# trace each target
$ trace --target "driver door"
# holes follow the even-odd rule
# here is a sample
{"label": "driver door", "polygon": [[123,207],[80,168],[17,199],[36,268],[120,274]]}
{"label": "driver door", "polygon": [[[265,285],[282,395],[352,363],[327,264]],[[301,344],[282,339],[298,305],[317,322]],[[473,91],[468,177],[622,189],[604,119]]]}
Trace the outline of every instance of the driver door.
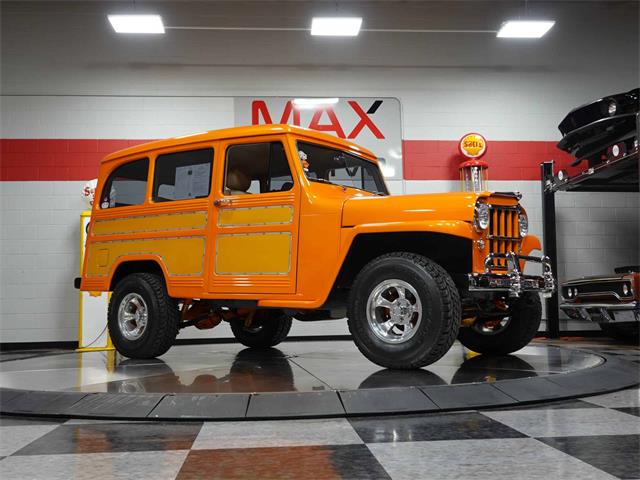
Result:
{"label": "driver door", "polygon": [[214,198],[214,207],[217,211],[217,220],[214,230],[215,244],[211,282],[211,291],[217,293],[242,294],[296,293],[297,256],[300,196],[300,186],[294,175],[284,136],[270,136],[238,139],[220,143],[220,150],[223,156],[222,175],[218,175],[218,182]]}

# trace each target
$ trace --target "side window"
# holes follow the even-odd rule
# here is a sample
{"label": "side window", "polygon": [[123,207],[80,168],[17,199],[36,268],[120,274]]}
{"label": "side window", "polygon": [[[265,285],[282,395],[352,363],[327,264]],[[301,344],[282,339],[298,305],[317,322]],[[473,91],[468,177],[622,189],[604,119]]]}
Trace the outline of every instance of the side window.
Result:
{"label": "side window", "polygon": [[210,191],[213,154],[213,148],[195,150],[164,154],[157,157],[155,162],[154,179],[152,198],[154,202],[161,202],[208,197]]}
{"label": "side window", "polygon": [[294,184],[284,148],[281,142],[260,143],[236,145],[230,146],[227,151],[224,190],[224,195],[234,195],[264,193],[292,190]]}
{"label": "side window", "polygon": [[145,200],[149,163],[149,158],[145,158],[122,165],[112,172],[104,186],[101,195],[100,207],[103,209],[143,204]]}

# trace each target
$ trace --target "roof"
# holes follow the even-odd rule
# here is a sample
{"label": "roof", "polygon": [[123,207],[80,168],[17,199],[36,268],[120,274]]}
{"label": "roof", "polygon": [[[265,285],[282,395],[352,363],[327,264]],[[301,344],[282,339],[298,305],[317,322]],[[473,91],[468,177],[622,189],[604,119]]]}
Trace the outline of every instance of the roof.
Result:
{"label": "roof", "polygon": [[263,125],[244,126],[217,130],[149,142],[117,151],[106,156],[102,161],[107,162],[130,156],[164,148],[201,142],[273,134],[293,134],[332,143],[339,147],[347,149],[365,156],[375,158],[374,154],[369,150],[349,141],[327,134],[306,128],[283,124],[269,124]]}

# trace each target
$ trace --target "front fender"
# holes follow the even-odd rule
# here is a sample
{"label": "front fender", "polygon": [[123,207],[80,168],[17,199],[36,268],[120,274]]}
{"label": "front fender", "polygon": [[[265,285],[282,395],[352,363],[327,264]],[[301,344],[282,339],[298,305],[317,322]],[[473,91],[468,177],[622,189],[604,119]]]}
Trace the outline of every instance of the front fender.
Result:
{"label": "front fender", "polygon": [[[528,256],[533,250],[542,250],[541,243],[538,237],[534,235],[526,235],[522,241],[520,255]],[[518,263],[520,264],[520,268],[523,272],[526,262],[526,261],[522,260]]]}
{"label": "front fender", "polygon": [[522,239],[521,250],[521,255],[528,255],[534,250],[542,250],[541,243],[538,237],[534,235],[527,235]]}
{"label": "front fender", "polygon": [[[341,245],[339,257],[339,264],[342,265],[348,253],[355,238],[359,235],[393,233],[412,233],[437,234],[446,235],[463,238],[472,241],[480,237],[471,224],[462,220],[423,220],[419,221],[413,221],[370,223],[357,225],[352,228],[341,228]],[[397,248],[402,248],[399,244]],[[338,273],[339,268],[335,273]]]}

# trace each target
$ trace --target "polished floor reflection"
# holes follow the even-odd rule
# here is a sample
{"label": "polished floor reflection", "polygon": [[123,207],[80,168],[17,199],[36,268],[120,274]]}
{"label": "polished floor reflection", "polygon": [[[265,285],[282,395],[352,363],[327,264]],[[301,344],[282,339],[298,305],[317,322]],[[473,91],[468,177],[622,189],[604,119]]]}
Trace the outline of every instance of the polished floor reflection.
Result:
{"label": "polished floor reflection", "polygon": [[[396,480],[469,478],[491,480],[534,479],[640,479],[640,390],[634,388],[579,399],[459,412],[338,418],[255,421],[210,421],[138,422],[7,416],[0,415],[0,478],[15,479],[179,479],[223,478],[228,479],[392,479]],[[640,365],[640,349],[632,346],[600,341],[576,342],[538,342],[514,356],[490,361],[464,357],[456,367],[454,352],[426,372],[424,379],[437,375],[441,382],[453,382],[459,370],[471,372],[457,378],[491,377],[502,374],[555,375],[564,369],[585,368],[595,359],[575,350],[545,349],[554,344],[595,350]],[[221,346],[176,349],[160,363],[123,361],[105,366],[105,357],[92,354],[90,368],[86,355],[83,364],[94,377],[101,376],[102,386],[123,381],[132,370],[146,386],[152,377],[175,376],[172,384],[193,389],[195,371],[205,370],[207,375],[215,375],[219,383],[250,388],[249,377],[256,376],[255,358],[227,345],[217,352],[230,358],[226,371],[220,363],[208,368],[200,363]],[[317,361],[325,357],[337,363],[348,358],[349,345],[306,345],[284,343],[274,363],[284,362],[286,371],[304,370],[301,358]],[[49,363],[58,371],[68,370],[70,375],[79,373],[76,354],[48,355],[19,369],[15,360],[32,362],[33,353],[23,352],[19,354],[0,354],[2,373],[29,376]],[[325,377],[344,381],[349,372],[359,372],[350,385],[358,386],[373,375],[390,383],[392,377],[354,357],[341,376],[337,370],[323,370]],[[282,375],[279,382],[301,388],[295,373]],[[62,377],[47,380],[41,375],[42,383],[53,384]],[[230,367],[238,359],[240,367],[231,374]],[[239,371],[244,380],[230,379]],[[309,375],[319,374],[311,368]]]}
{"label": "polished floor reflection", "polygon": [[600,356],[573,349],[567,349],[535,343],[512,355],[497,357],[488,357],[474,354],[456,343],[441,361],[422,369],[411,371],[394,371],[382,368],[365,359],[351,342],[306,342],[286,342],[270,350],[257,351],[235,344],[176,346],[161,358],[149,360],[131,360],[112,352],[42,352],[38,354],[3,354],[0,358],[0,387],[9,388],[61,391],[136,393],[236,393],[259,392],[304,392],[330,390],[459,384],[553,375],[595,367],[603,361]]}

